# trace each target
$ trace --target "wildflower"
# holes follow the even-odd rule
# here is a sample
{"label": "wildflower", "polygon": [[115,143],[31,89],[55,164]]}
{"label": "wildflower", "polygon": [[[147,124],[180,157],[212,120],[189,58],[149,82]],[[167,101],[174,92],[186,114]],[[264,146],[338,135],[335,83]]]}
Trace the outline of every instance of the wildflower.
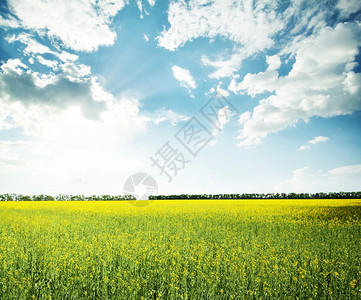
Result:
{"label": "wildflower", "polygon": [[357,281],[355,278],[354,280],[353,280],[349,283],[352,288],[355,288]]}

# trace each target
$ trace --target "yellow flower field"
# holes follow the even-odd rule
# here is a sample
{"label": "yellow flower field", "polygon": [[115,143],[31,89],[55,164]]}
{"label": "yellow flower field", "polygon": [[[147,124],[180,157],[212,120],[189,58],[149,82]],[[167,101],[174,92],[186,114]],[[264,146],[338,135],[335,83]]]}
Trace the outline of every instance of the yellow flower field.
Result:
{"label": "yellow flower field", "polygon": [[361,299],[361,200],[174,200],[170,201],[158,200],[145,207],[136,207],[124,201],[92,202],[0,202],[0,299],[213,299]]}

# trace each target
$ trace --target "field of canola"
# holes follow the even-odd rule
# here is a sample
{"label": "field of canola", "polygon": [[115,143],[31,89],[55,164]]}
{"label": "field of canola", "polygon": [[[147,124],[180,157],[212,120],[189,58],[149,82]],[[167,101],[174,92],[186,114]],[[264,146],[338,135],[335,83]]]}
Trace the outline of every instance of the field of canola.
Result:
{"label": "field of canola", "polygon": [[161,200],[144,207],[135,207],[124,201],[92,202],[0,202],[0,299],[298,299],[361,299],[361,200],[209,200],[169,201]]}

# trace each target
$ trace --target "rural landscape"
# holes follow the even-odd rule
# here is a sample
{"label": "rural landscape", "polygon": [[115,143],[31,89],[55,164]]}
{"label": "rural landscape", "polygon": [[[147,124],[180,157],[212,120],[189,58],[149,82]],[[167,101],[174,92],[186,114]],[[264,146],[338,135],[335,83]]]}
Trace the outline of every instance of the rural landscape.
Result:
{"label": "rural landscape", "polygon": [[0,300],[179,300],[361,300],[361,0],[0,0]]}
{"label": "rural landscape", "polygon": [[361,295],[361,244],[361,199],[322,200],[154,200],[149,206],[137,208],[125,201],[72,201],[0,202],[0,299],[332,299],[359,299]]}

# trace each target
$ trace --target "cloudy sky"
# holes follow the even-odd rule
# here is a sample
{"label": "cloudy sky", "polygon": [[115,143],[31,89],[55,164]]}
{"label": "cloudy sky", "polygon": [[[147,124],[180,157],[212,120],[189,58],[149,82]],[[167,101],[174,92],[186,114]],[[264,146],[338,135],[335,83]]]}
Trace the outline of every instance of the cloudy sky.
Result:
{"label": "cloudy sky", "polygon": [[348,191],[361,190],[361,2],[357,0],[258,0],[191,0],[187,1],[123,0],[0,0],[0,193],[47,194],[122,194],[124,181],[133,173],[148,172],[158,181],[160,194],[187,193],[207,193]]}

